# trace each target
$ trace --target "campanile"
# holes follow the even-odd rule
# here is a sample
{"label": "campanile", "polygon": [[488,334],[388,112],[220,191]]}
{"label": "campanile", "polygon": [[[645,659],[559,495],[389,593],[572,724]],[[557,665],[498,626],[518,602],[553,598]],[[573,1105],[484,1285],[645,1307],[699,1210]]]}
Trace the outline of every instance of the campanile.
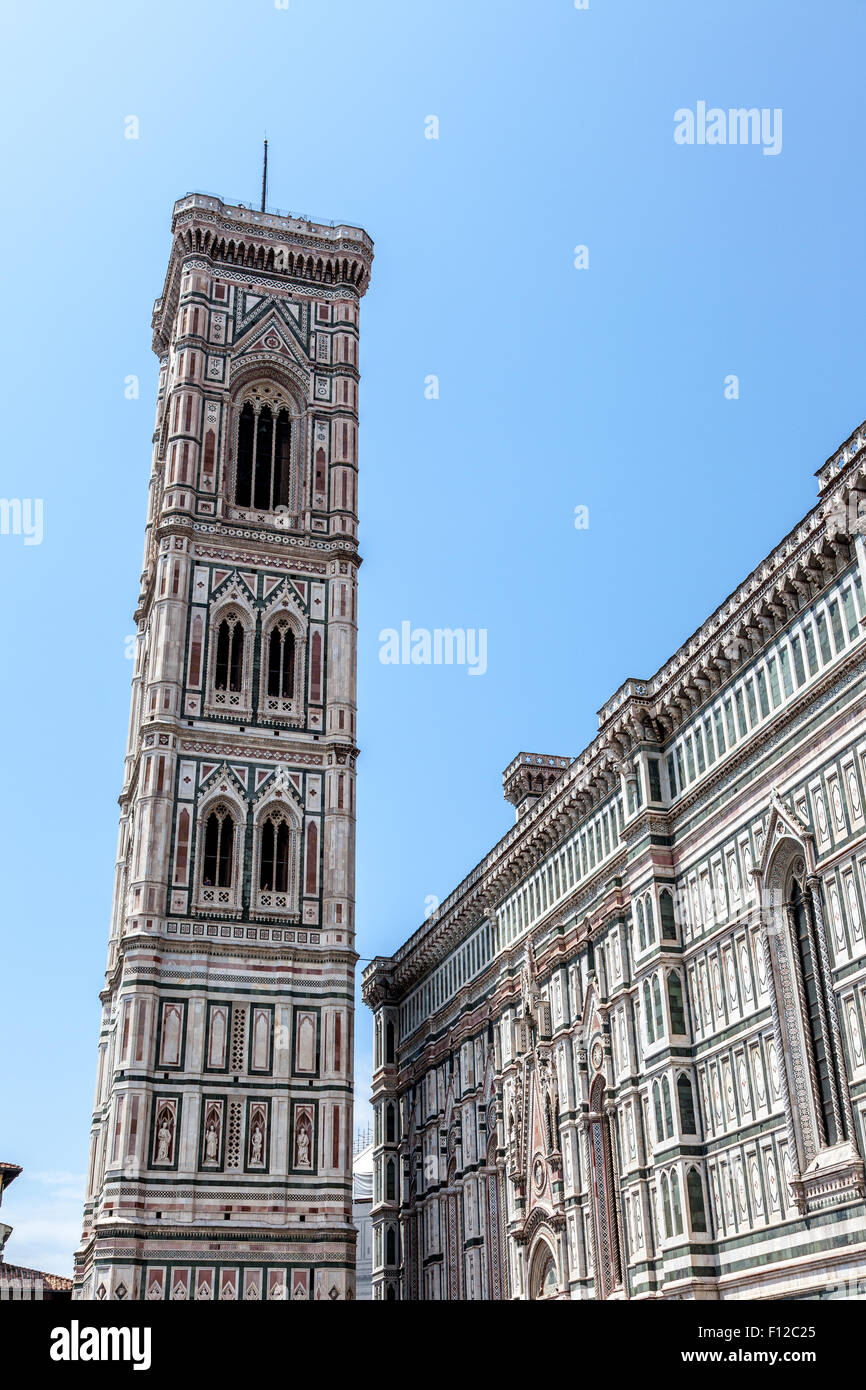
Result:
{"label": "campanile", "polygon": [[369,283],[373,243],[362,229],[268,214],[193,193],[175,203],[168,274],[152,320],[160,371],[131,702],[82,1242],[76,1256],[75,1297],[87,1299],[341,1299],[354,1297],[354,1231],[351,1220],[357,588],[358,364],[359,305]]}

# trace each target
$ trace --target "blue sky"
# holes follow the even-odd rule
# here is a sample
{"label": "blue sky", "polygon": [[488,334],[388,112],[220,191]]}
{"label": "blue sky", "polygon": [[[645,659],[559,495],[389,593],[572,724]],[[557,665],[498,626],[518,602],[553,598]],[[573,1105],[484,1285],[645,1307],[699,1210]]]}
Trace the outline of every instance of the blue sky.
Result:
{"label": "blue sky", "polygon": [[[148,323],[165,274],[172,201],[194,188],[249,202],[258,196],[261,136],[269,137],[272,206],[363,225],[377,241],[373,283],[362,310],[360,709],[358,946],[363,958],[390,951],[421,923],[429,895],[444,897],[511,824],[500,773],[518,750],[574,755],[593,737],[598,708],[626,676],[649,676],[814,502],[814,470],[864,417],[863,112],[856,62],[866,35],[862,4],[734,0],[723,6],[568,0],[288,0],[181,0],[72,7],[52,1],[7,10],[2,104],[6,205],[0,236],[5,279],[3,497],[43,499],[43,543],[0,534],[3,889],[0,1157],[26,1167],[4,1202],[9,1260],[65,1272],[78,1236],[127,717],[130,664],[125,655],[140,568],[156,372]],[[460,667],[382,665],[378,633],[406,620],[416,627],[486,628],[489,666],[481,678]],[[782,150],[674,143],[674,112],[698,105],[782,110]],[[358,1121],[366,1119],[371,1020],[362,1008],[357,1025]],[[127,375],[140,377],[140,399],[124,398]],[[574,507],[589,507],[589,529],[575,530]],[[139,140],[123,138],[128,115],[139,117]],[[589,268],[574,269],[576,245],[589,247]],[[425,398],[427,376],[439,376],[439,399]],[[728,375],[739,377],[739,399],[725,399]],[[439,140],[424,138],[429,115],[439,118]]]}

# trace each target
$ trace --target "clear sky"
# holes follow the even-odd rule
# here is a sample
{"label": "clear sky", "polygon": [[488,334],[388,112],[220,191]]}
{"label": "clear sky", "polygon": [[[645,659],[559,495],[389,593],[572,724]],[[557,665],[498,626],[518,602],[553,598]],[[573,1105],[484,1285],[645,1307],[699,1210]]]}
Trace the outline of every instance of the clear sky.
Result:
{"label": "clear sky", "polygon": [[[131,672],[125,652],[140,570],[156,374],[148,324],[167,262],[172,201],[192,189],[250,202],[259,194],[261,136],[269,136],[272,207],[364,225],[377,242],[373,281],[362,310],[360,708],[358,947],[363,958],[390,951],[421,923],[430,896],[444,897],[512,823],[500,773],[518,750],[575,755],[594,736],[597,709],[627,676],[650,676],[815,501],[814,471],[866,414],[862,59],[866,13],[856,0],[670,1],[478,0],[191,0],[18,4],[6,8],[1,117],[5,167],[2,496],[43,501],[42,544],[0,534],[3,768],[0,1158],[25,1165],[3,1206],[10,1261],[68,1273],[79,1233]],[[380,663],[380,631],[411,626],[486,630],[488,669]],[[675,111],[781,110],[781,147],[676,143]],[[358,1123],[368,1118],[371,1018],[361,1006],[357,1025]],[[127,376],[140,378],[140,398],[125,398]],[[588,268],[575,269],[575,246],[588,247]],[[589,528],[574,528],[578,506],[589,507]]]}

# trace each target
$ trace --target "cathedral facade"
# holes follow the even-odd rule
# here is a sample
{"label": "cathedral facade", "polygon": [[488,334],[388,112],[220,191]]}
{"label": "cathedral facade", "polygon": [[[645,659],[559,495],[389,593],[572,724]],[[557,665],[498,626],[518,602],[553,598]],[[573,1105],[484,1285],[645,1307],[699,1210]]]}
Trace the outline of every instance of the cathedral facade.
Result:
{"label": "cathedral facade", "polygon": [[353,1297],[352,1152],[356,656],[358,365],[359,304],[369,282],[373,245],[363,230],[268,214],[193,193],[174,205],[169,271],[152,322],[160,373],[126,760],[83,1233],[76,1259],[75,1297],[101,1299],[341,1299]]}
{"label": "cathedral facade", "polygon": [[364,998],[374,1012],[374,1297],[381,1299],[785,1299],[863,1296],[866,1291],[866,907],[866,425],[818,470],[819,502],[650,680],[627,680],[600,710],[598,736],[576,759],[520,753],[504,773],[505,796],[516,808],[516,824],[393,956],[374,960],[364,972]]}

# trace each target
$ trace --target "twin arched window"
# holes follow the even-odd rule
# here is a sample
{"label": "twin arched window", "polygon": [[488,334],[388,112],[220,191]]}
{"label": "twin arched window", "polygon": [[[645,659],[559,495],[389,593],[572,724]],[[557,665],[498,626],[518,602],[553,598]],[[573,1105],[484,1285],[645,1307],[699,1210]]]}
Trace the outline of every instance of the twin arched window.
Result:
{"label": "twin arched window", "polygon": [[[250,625],[241,612],[232,607],[215,618],[211,633],[211,702],[215,707],[249,715],[253,705],[252,678],[252,655],[253,639]],[[288,617],[281,612],[274,621],[266,619],[261,640],[260,685],[259,698],[265,717],[293,712],[301,698],[305,646]],[[201,641],[199,636],[196,660],[200,663]],[[312,656],[316,657],[315,641]]]}
{"label": "twin arched window", "polygon": [[[673,1121],[672,1094],[668,1078],[664,1076],[660,1087],[658,1080],[654,1081],[652,1089],[657,1142],[661,1143],[664,1139],[673,1137],[674,1130]],[[697,1135],[697,1128],[692,1088],[688,1077],[683,1073],[678,1078],[676,1084],[677,1105],[680,1131],[682,1135]]]}
{"label": "twin arched window", "polygon": [[[254,827],[252,854],[252,892],[250,906],[252,913],[283,914],[296,912],[300,864],[301,834],[289,808],[278,800],[264,808]],[[199,833],[198,867],[200,903],[235,912],[242,906],[242,885],[244,881],[243,816],[224,799],[204,811]]]}
{"label": "twin arched window", "polygon": [[288,411],[284,408],[276,410],[265,404],[257,410],[251,401],[247,401],[241,409],[239,423],[235,501],[239,507],[270,511],[289,504],[291,429]]}
{"label": "twin arched window", "polygon": [[[672,1169],[669,1174],[662,1174],[660,1186],[661,1190],[664,1221],[664,1237],[669,1238],[683,1234],[683,1215],[679,1177],[676,1169]],[[691,1228],[693,1233],[707,1233],[707,1223],[701,1178],[697,1169],[693,1167],[688,1170],[686,1178],[686,1190]]]}

